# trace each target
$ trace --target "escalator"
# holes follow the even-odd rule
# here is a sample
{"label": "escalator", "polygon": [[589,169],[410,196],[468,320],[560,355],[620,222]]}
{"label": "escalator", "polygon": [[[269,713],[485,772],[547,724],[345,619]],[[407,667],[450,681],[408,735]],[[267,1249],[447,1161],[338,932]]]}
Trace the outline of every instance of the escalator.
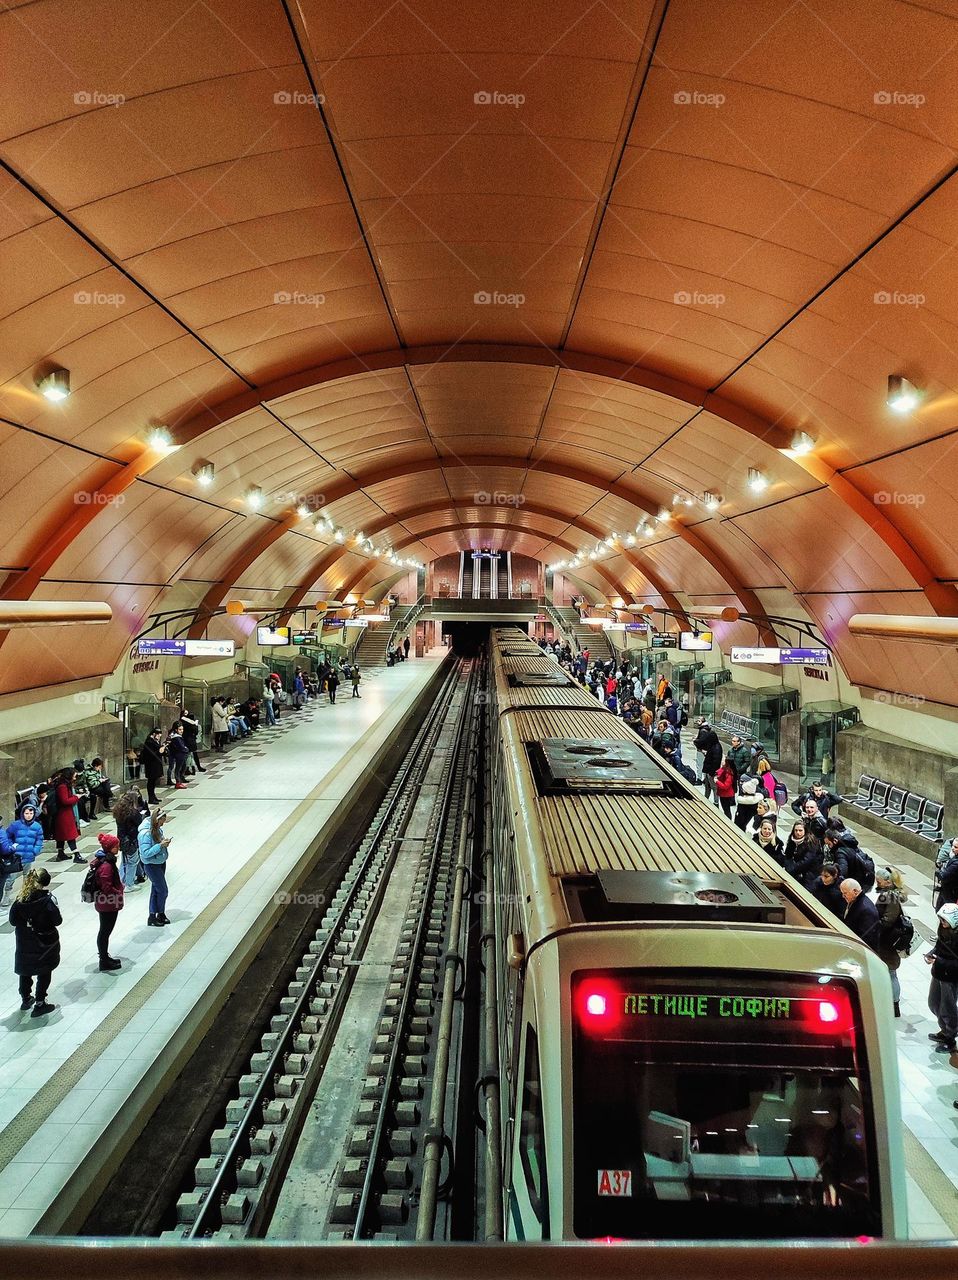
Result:
{"label": "escalator", "polygon": [[501,551],[499,555],[496,566],[497,589],[496,593],[498,598],[509,598],[510,592],[509,552]]}
{"label": "escalator", "polygon": [[476,598],[487,599],[491,598],[491,584],[492,562],[486,556],[475,561],[476,586],[473,593]]}
{"label": "escalator", "polygon": [[474,596],[474,571],[476,563],[472,558],[472,551],[465,551],[461,553],[462,560],[461,575],[461,586],[460,590],[461,598],[466,599]]}

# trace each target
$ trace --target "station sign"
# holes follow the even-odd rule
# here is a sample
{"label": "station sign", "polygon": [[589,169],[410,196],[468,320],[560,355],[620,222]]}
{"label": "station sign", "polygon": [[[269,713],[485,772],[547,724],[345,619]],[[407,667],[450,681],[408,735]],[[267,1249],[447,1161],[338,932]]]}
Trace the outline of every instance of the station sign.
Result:
{"label": "station sign", "polygon": [[652,632],[650,639],[650,648],[663,648],[667,649],[677,647],[678,641],[678,636],[667,633]]}
{"label": "station sign", "polygon": [[648,631],[648,624],[644,622],[629,622],[625,624],[625,630],[628,632],[637,633],[644,633]]}
{"label": "station sign", "polygon": [[332,619],[324,620],[323,625],[323,630],[331,630],[344,627],[345,623],[345,619],[336,618]]}
{"label": "station sign", "polygon": [[767,647],[755,648],[733,647],[731,651],[731,661],[738,664],[831,666],[831,652],[826,648],[789,648]]}
{"label": "station sign", "polygon": [[145,637],[137,641],[137,655],[143,657],[159,657],[163,656],[186,657],[235,657],[235,640],[181,639],[173,639]]}

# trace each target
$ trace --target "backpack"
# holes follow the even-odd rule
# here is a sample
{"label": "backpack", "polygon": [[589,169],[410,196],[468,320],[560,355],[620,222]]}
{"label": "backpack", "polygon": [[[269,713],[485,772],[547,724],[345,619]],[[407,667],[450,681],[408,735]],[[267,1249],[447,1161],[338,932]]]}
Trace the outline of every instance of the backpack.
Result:
{"label": "backpack", "polygon": [[689,719],[687,711],[683,708],[681,712],[680,721],[681,727],[688,727]]}
{"label": "backpack", "polygon": [[899,917],[887,931],[883,940],[894,950],[904,957],[910,956],[915,942],[915,928],[913,922],[902,910]]}
{"label": "backpack", "polygon": [[858,880],[864,892],[868,892],[875,884],[875,864],[870,855],[860,848],[851,848],[847,846],[842,850],[845,854],[849,877]]}
{"label": "backpack", "polygon": [[95,902],[95,898],[98,887],[97,869],[94,863],[88,869],[81,886],[80,899],[82,903],[90,904]]}

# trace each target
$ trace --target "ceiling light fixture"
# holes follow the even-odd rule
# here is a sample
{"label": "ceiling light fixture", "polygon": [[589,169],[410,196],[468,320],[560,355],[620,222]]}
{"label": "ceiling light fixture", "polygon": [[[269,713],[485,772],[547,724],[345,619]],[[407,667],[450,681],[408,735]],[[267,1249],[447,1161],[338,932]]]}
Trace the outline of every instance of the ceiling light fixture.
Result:
{"label": "ceiling light fixture", "polygon": [[147,429],[146,440],[149,447],[154,450],[161,452],[167,452],[172,450],[176,447],[174,443],[172,433],[165,424],[153,424]]}
{"label": "ceiling light fixture", "polygon": [[651,524],[647,524],[643,526],[642,532],[646,538],[650,538],[654,536],[655,532],[654,528]]}
{"label": "ceiling light fixture", "polygon": [[636,541],[636,536],[632,533],[627,535],[625,541],[626,545],[630,547],[635,545]]}
{"label": "ceiling light fixture", "polygon": [[671,518],[671,513],[666,508],[662,508],[658,513],[656,519],[660,522],[668,522]]}
{"label": "ceiling light fixture", "polygon": [[342,529],[335,529],[334,534],[334,538],[337,543],[343,543],[345,540],[345,535]]}
{"label": "ceiling light fixture", "polygon": [[815,445],[815,440],[811,435],[804,431],[796,431],[793,435],[789,452],[796,456],[802,456],[811,452]]}
{"label": "ceiling light fixture", "polygon": [[214,481],[215,473],[215,468],[213,462],[206,460],[199,460],[193,465],[192,473],[199,484],[205,488],[210,487]]}
{"label": "ceiling light fixture", "polygon": [[55,368],[36,380],[36,385],[41,394],[51,402],[58,402],[67,398],[70,393],[70,375],[68,370],[64,368]]}
{"label": "ceiling light fixture", "polygon": [[900,414],[905,414],[913,410],[918,404],[920,400],[920,393],[917,387],[901,374],[888,376],[888,388],[886,402],[889,408]]}
{"label": "ceiling light fixture", "polygon": [[702,496],[702,502],[705,508],[710,511],[714,511],[719,508],[721,499],[719,495],[711,491],[705,491]]}
{"label": "ceiling light fixture", "polygon": [[296,510],[299,518],[304,519],[308,518],[311,514],[311,510],[307,503],[298,503]]}
{"label": "ceiling light fixture", "polygon": [[254,510],[258,510],[262,507],[264,500],[263,489],[259,486],[252,485],[248,487],[244,496],[248,506]]}
{"label": "ceiling light fixture", "polygon": [[749,488],[756,493],[761,493],[768,487],[768,481],[762,471],[756,468],[749,468],[747,480]]}

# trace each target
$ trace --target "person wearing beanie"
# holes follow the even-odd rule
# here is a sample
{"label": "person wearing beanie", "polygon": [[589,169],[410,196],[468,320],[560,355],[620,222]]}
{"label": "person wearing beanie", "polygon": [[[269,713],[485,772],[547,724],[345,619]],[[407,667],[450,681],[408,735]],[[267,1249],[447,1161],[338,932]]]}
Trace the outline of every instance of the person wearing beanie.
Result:
{"label": "person wearing beanie", "polygon": [[124,883],[117,866],[117,858],[120,846],[117,836],[109,833],[99,833],[98,838],[100,849],[91,862],[96,878],[96,887],[94,895],[94,905],[99,919],[99,929],[97,937],[100,970],[106,972],[121,969],[121,962],[109,955],[109,939],[115,926],[119,912],[123,908]]}
{"label": "person wearing beanie", "polygon": [[[56,1006],[47,1000],[52,974],[61,961],[58,928],[63,922],[55,897],[49,891],[51,877],[46,868],[33,867],[24,876],[20,890],[10,909],[9,920],[15,931],[15,948],[14,969],[18,977],[22,1011],[31,1010],[31,1017],[40,1018],[54,1011]],[[34,977],[36,981],[35,995],[33,991]]]}
{"label": "person wearing beanie", "polygon": [[938,1020],[939,1031],[928,1036],[935,1044],[935,1052],[952,1054],[958,1044],[958,904],[950,902],[941,905],[937,912],[939,924],[936,940],[933,949],[925,955],[925,962],[932,966],[928,1003],[929,1008]]}
{"label": "person wearing beanie", "polygon": [[43,829],[37,818],[36,806],[28,802],[22,806],[19,817],[6,828],[5,835],[0,829],[0,905],[3,905],[6,880],[11,876],[10,872],[5,873],[3,867],[4,853],[8,855],[8,865],[15,867],[11,875],[16,875],[16,861],[19,860],[20,868],[24,873],[29,870],[40,853],[44,839]]}

